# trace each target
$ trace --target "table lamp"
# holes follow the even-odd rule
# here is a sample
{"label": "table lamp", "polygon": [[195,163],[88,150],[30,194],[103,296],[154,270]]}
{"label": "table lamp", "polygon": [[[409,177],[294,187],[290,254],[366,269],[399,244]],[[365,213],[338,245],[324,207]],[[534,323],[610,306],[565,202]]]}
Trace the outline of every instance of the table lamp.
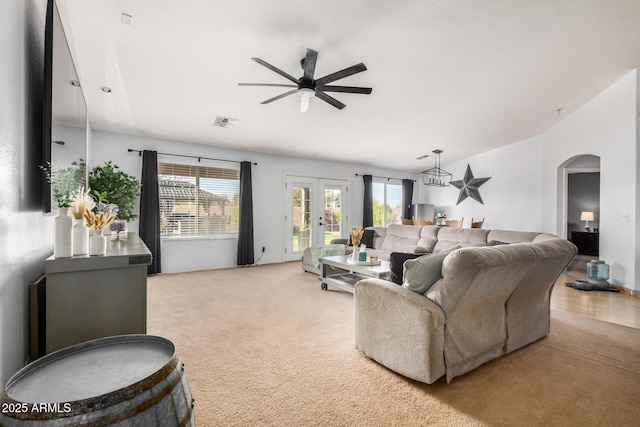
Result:
{"label": "table lamp", "polygon": [[594,213],[592,212],[585,211],[581,213],[581,217],[580,219],[581,221],[585,221],[585,230],[588,231],[590,230],[589,223],[589,221],[594,221]]}

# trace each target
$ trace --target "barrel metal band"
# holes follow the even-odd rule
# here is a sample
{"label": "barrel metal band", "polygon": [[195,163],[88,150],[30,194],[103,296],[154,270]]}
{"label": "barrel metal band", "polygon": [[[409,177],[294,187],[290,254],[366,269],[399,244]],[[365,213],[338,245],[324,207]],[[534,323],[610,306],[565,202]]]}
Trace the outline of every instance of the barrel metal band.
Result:
{"label": "barrel metal band", "polygon": [[[44,420],[61,419],[94,412],[130,399],[143,392],[150,389],[161,381],[168,377],[171,372],[176,369],[180,359],[174,354],[171,359],[159,370],[144,379],[122,389],[96,397],[70,402],[73,405],[71,411],[63,413],[57,412],[31,412],[4,414],[4,415],[14,419],[23,420]],[[24,404],[25,402],[16,401],[6,394],[6,390],[3,390],[1,401],[11,404]],[[172,385],[178,382],[183,375],[180,369],[176,380],[172,381]],[[95,424],[95,426],[104,425],[102,424]],[[85,424],[94,426],[94,424]],[[167,388],[166,386],[162,392]]]}

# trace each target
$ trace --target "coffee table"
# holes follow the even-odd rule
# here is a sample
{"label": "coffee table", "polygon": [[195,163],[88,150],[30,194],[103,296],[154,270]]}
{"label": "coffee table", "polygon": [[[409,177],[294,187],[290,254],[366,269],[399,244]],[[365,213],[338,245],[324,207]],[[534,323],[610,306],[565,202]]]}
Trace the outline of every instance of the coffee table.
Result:
{"label": "coffee table", "polygon": [[321,289],[325,291],[328,289],[328,284],[353,294],[355,284],[362,279],[373,278],[387,279],[390,274],[390,267],[388,261],[380,261],[376,263],[366,262],[353,263],[348,261],[349,257],[348,255],[322,257],[320,260],[321,264],[320,268],[321,272]]}

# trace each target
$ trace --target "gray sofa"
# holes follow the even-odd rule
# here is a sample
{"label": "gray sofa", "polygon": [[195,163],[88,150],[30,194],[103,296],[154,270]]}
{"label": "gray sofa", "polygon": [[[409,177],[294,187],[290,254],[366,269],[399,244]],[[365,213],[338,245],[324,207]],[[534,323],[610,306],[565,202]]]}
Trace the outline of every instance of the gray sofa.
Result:
{"label": "gray sofa", "polygon": [[[553,238],[557,237],[550,234],[532,232],[518,232],[497,230],[454,228],[449,228],[437,226],[419,226],[394,224],[387,228],[381,227],[369,227],[365,229],[373,231],[373,245],[367,248],[367,254],[376,255],[383,260],[388,260],[391,252],[416,253],[425,253],[438,252],[449,249],[457,245],[464,247],[475,246],[486,246],[489,241],[498,241],[512,243],[531,241],[537,236]],[[320,274],[317,261],[312,255],[311,248],[307,248],[303,253],[301,266],[304,271]],[[347,239],[334,239],[331,244],[347,244]],[[345,247],[345,253],[351,253],[352,247]]]}
{"label": "gray sofa", "polygon": [[[373,249],[379,256],[388,258],[390,252],[440,252],[458,245],[462,247],[448,254],[442,263],[441,276],[423,295],[388,281],[377,279],[366,279],[357,283],[354,290],[354,317],[355,347],[370,358],[398,373],[424,383],[433,383],[445,374],[448,381],[498,357],[518,349],[547,335],[550,327],[550,297],[553,284],[578,251],[571,242],[546,233],[394,225],[386,229],[376,228]],[[508,244],[488,245],[495,242]]]}

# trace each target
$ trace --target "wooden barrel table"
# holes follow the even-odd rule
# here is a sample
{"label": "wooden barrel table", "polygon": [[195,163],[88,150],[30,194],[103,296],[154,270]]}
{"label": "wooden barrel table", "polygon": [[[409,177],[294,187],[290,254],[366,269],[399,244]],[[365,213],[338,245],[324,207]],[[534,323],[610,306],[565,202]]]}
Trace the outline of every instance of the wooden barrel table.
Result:
{"label": "wooden barrel table", "polygon": [[45,356],[27,365],[9,379],[0,398],[0,426],[128,426],[132,425],[153,426],[194,426],[193,401],[183,363],[177,355],[174,344],[166,338],[150,335],[120,335],[88,341],[65,348]]}

